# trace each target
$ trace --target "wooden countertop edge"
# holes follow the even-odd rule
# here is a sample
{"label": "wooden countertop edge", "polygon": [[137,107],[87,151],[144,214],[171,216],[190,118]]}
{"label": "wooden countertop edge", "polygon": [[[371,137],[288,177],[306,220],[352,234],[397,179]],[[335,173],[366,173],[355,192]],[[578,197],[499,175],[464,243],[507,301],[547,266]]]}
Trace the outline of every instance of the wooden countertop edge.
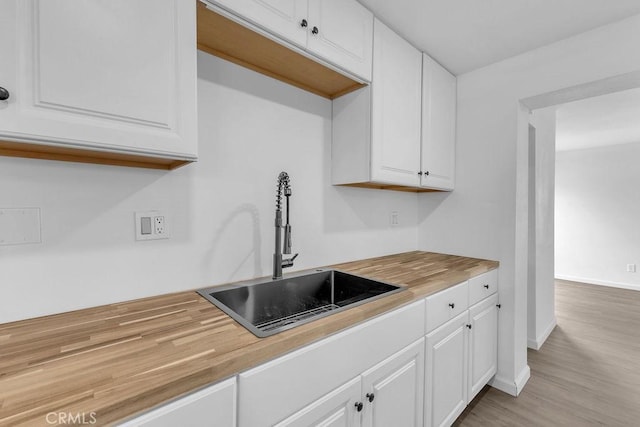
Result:
{"label": "wooden countertop edge", "polygon": [[[0,391],[0,425],[9,420],[18,420],[26,425],[41,425],[43,416],[51,410],[95,412],[100,424],[110,424],[128,419],[159,405],[235,375],[365,321],[438,292],[498,267],[499,262],[415,251],[406,253],[373,258],[329,266],[336,269],[406,287],[405,291],[381,298],[267,338],[257,338],[192,290],[183,292],[94,308],[108,313],[110,309],[124,311],[127,304],[146,304],[157,299],[158,304],[169,301],[173,298],[184,299],[186,303],[194,303],[196,312],[202,305],[210,316],[226,316],[224,323],[237,325],[237,348],[212,358],[205,357],[197,358],[176,366],[164,378],[158,379],[157,385],[143,387],[140,392],[129,393],[126,379],[114,384],[105,391],[94,390],[91,396],[60,408],[52,408],[43,403],[41,407],[29,407],[18,413],[12,414],[7,418],[2,414],[3,400]],[[412,280],[403,280],[411,277],[410,273],[399,274],[397,279],[389,280],[389,275],[382,274],[380,265],[401,266],[403,257],[413,257],[418,264],[421,257],[431,255],[446,256],[453,260],[462,260],[477,265],[466,270],[435,269],[432,274]],[[37,318],[0,326],[0,338],[5,327],[19,324],[26,325],[39,321]],[[152,372],[142,376],[136,381],[145,384],[159,374]],[[0,368],[0,386],[5,375]],[[122,395],[114,397],[115,391],[122,391]],[[138,313],[134,310],[127,315]],[[196,297],[198,302],[191,301]]]}
{"label": "wooden countertop edge", "polygon": [[[205,387],[232,377],[289,353],[381,315],[420,299],[409,288],[405,291],[367,303],[302,326],[281,333],[274,336],[259,339],[264,344],[259,357],[250,357],[244,353],[245,348],[238,349],[239,354],[213,369],[213,367],[204,369],[186,379],[181,379],[171,384],[172,395],[158,400],[159,396],[164,395],[163,391],[164,387],[159,390],[150,390],[141,399],[137,397],[129,402],[123,402],[107,412],[98,412],[100,420],[111,422],[116,422],[135,417],[150,410],[154,407],[176,399]],[[273,337],[279,337],[278,344],[274,346],[269,340]],[[126,407],[127,412],[120,412],[121,407]],[[129,412],[136,406],[135,412]]]}

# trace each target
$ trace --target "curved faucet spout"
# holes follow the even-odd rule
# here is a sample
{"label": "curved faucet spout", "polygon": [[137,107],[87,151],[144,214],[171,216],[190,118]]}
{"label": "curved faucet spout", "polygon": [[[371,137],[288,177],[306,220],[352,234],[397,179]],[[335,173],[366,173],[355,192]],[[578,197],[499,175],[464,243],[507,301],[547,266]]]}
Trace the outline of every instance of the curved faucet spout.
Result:
{"label": "curved faucet spout", "polygon": [[[282,268],[293,267],[293,260],[297,257],[297,253],[292,259],[283,260],[282,255],[291,253],[291,226],[289,222],[290,198],[292,194],[289,175],[283,171],[278,175],[278,183],[276,199],[275,224],[275,249],[273,261],[273,278],[277,279],[282,277]],[[286,199],[286,222],[284,227],[282,221],[282,198],[283,192]],[[284,242],[281,241],[281,229],[284,228]]]}

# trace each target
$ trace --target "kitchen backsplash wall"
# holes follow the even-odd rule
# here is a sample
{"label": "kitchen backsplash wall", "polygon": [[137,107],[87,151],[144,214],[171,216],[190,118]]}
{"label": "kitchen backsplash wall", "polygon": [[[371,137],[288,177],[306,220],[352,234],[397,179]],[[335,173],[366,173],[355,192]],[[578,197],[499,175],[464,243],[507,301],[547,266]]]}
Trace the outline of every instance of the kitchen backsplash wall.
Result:
{"label": "kitchen backsplash wall", "polygon": [[[330,185],[331,102],[222,60],[199,52],[198,61],[199,130],[200,162],[170,172],[141,169],[0,157],[0,208],[41,207],[42,244],[0,246],[0,323],[121,301],[270,275],[274,240],[274,211],[277,173],[285,169],[292,179],[291,217],[294,252],[300,252],[294,270],[403,251],[417,249],[417,195],[410,193],[336,187]],[[163,210],[168,214],[171,240],[134,241],[134,211]],[[400,225],[390,227],[390,211],[398,211]]]}

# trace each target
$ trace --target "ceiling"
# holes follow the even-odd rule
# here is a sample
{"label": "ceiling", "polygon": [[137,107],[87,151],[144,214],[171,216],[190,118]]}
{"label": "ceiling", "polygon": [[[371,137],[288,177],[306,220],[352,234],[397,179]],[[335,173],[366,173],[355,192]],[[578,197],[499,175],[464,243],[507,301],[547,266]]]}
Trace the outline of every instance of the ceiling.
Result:
{"label": "ceiling", "polygon": [[590,98],[565,104],[558,107],[556,114],[556,150],[563,151],[640,142],[640,88]]}
{"label": "ceiling", "polygon": [[359,0],[384,22],[422,51],[426,52],[453,74],[458,75],[609,23],[640,13],[640,0],[415,0]]}

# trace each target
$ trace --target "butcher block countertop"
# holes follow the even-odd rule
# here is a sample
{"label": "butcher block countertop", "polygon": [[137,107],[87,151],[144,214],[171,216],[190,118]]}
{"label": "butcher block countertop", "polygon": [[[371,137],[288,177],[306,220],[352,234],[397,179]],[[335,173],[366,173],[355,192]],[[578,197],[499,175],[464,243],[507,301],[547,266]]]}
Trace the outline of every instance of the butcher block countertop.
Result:
{"label": "butcher block countertop", "polygon": [[498,262],[441,254],[416,251],[335,265],[331,268],[407,287],[407,291],[396,293],[266,338],[257,338],[212,304],[193,291],[183,292],[120,303],[0,325],[0,425],[47,425],[45,416],[50,412],[93,413],[98,425],[109,424],[201,387],[221,380],[392,309],[419,299],[498,267]]}

